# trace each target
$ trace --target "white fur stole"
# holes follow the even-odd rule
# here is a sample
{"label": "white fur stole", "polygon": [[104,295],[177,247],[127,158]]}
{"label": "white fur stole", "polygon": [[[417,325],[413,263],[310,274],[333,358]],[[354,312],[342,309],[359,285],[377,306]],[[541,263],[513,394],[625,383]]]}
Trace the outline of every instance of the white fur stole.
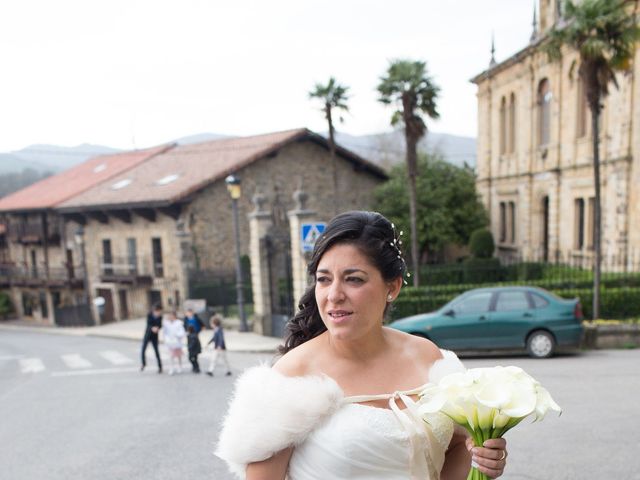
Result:
{"label": "white fur stole", "polygon": [[444,377],[449,374],[459,372],[464,372],[466,369],[455,353],[449,350],[440,349],[443,356],[443,359],[436,360],[429,370],[429,383],[437,383]]}
{"label": "white fur stole", "polygon": [[217,449],[215,453],[227,463],[230,470],[240,478],[244,478],[247,464],[263,460],[288,447],[301,444],[314,429],[326,418],[330,417],[340,406],[344,395],[337,382],[326,376],[287,377],[265,365],[249,368],[237,380],[228,412],[225,418]]}

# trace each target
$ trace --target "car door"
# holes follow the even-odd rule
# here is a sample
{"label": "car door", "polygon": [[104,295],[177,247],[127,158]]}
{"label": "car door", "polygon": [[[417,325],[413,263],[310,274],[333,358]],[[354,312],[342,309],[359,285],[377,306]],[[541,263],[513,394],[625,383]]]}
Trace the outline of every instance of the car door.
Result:
{"label": "car door", "polygon": [[531,323],[535,320],[535,310],[531,304],[526,290],[504,290],[498,292],[495,302],[494,311],[491,312],[490,327],[491,346],[498,348],[523,347],[526,333],[529,331]]}
{"label": "car door", "polygon": [[444,312],[445,318],[436,330],[431,332],[430,337],[441,347],[455,349],[465,349],[484,348],[486,344],[486,335],[489,325],[489,313],[493,292],[489,291],[471,293],[462,297],[459,301],[455,302]]}

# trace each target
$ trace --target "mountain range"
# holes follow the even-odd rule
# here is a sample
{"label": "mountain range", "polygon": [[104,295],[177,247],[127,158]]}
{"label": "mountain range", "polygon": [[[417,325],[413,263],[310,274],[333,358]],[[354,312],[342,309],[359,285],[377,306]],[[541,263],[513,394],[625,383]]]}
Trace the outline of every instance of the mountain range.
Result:
{"label": "mountain range", "polygon": [[[115,153],[121,150],[101,145],[84,144],[73,147],[67,147],[43,144],[35,144],[20,150],[0,154],[0,174],[19,173],[27,169],[33,170],[39,174],[57,173],[98,155]],[[404,138],[401,130],[384,133],[358,136],[337,132],[336,139],[338,144],[383,167],[388,168],[404,159]],[[439,153],[448,161],[459,166],[466,164],[475,167],[476,143],[475,138],[433,132],[429,132],[419,143],[419,149]],[[201,133],[180,138],[172,141],[181,144],[190,144],[223,138],[227,136],[210,133]]]}

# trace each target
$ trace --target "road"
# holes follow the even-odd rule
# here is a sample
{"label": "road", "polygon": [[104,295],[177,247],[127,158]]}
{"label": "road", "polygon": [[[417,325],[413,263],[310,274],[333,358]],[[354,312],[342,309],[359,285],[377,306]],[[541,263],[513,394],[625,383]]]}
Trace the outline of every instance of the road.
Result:
{"label": "road", "polygon": [[[142,374],[138,370],[138,344],[130,341],[85,337],[75,337],[27,332],[0,331],[0,479],[14,480],[101,479],[194,479],[198,478],[231,479],[222,462],[211,454],[235,375],[231,377],[184,374],[171,377],[157,374],[151,349],[147,351],[148,367]],[[522,356],[464,357],[466,366],[518,365],[540,380],[564,409],[561,417],[551,414],[539,425],[526,421],[507,435],[510,453],[508,469],[502,479],[567,479],[600,478],[627,480],[640,479],[636,452],[640,450],[640,436],[637,432],[640,411],[639,350],[603,350],[563,356],[548,360],[533,360]],[[229,356],[236,374],[247,367],[269,359],[269,355],[234,353]]]}

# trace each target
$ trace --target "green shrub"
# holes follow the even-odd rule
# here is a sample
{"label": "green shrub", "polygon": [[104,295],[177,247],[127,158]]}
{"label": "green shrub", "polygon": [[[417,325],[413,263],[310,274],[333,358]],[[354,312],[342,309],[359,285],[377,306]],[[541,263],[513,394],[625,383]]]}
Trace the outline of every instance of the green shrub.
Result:
{"label": "green shrub", "polygon": [[520,281],[539,280],[543,278],[544,272],[544,264],[535,262],[523,262],[504,267],[505,269],[505,281]]}
{"label": "green shrub", "polygon": [[5,315],[13,312],[14,311],[12,303],[10,297],[7,292],[0,292],[0,315]]}
{"label": "green shrub", "polygon": [[499,259],[495,258],[478,258],[472,257],[467,259],[463,262],[464,274],[464,283],[479,284],[490,282],[498,282],[502,280],[504,276],[504,269],[501,265]]}
{"label": "green shrub", "polygon": [[[411,288],[403,289],[399,297],[394,303],[394,308],[391,312],[391,318],[396,319],[417,314],[430,312],[438,309],[451,300],[468,289],[463,285],[458,286],[449,286],[440,289],[420,288]],[[617,319],[636,318],[640,317],[640,287],[634,288],[601,288],[601,319]],[[591,288],[571,289],[546,289],[563,298],[571,299],[576,297],[580,299],[583,313],[585,319],[592,319],[592,306],[593,292]]]}
{"label": "green shrub", "polygon": [[469,248],[473,257],[480,258],[490,258],[493,256],[495,245],[493,237],[490,231],[485,228],[475,230],[471,235],[469,242]]}

